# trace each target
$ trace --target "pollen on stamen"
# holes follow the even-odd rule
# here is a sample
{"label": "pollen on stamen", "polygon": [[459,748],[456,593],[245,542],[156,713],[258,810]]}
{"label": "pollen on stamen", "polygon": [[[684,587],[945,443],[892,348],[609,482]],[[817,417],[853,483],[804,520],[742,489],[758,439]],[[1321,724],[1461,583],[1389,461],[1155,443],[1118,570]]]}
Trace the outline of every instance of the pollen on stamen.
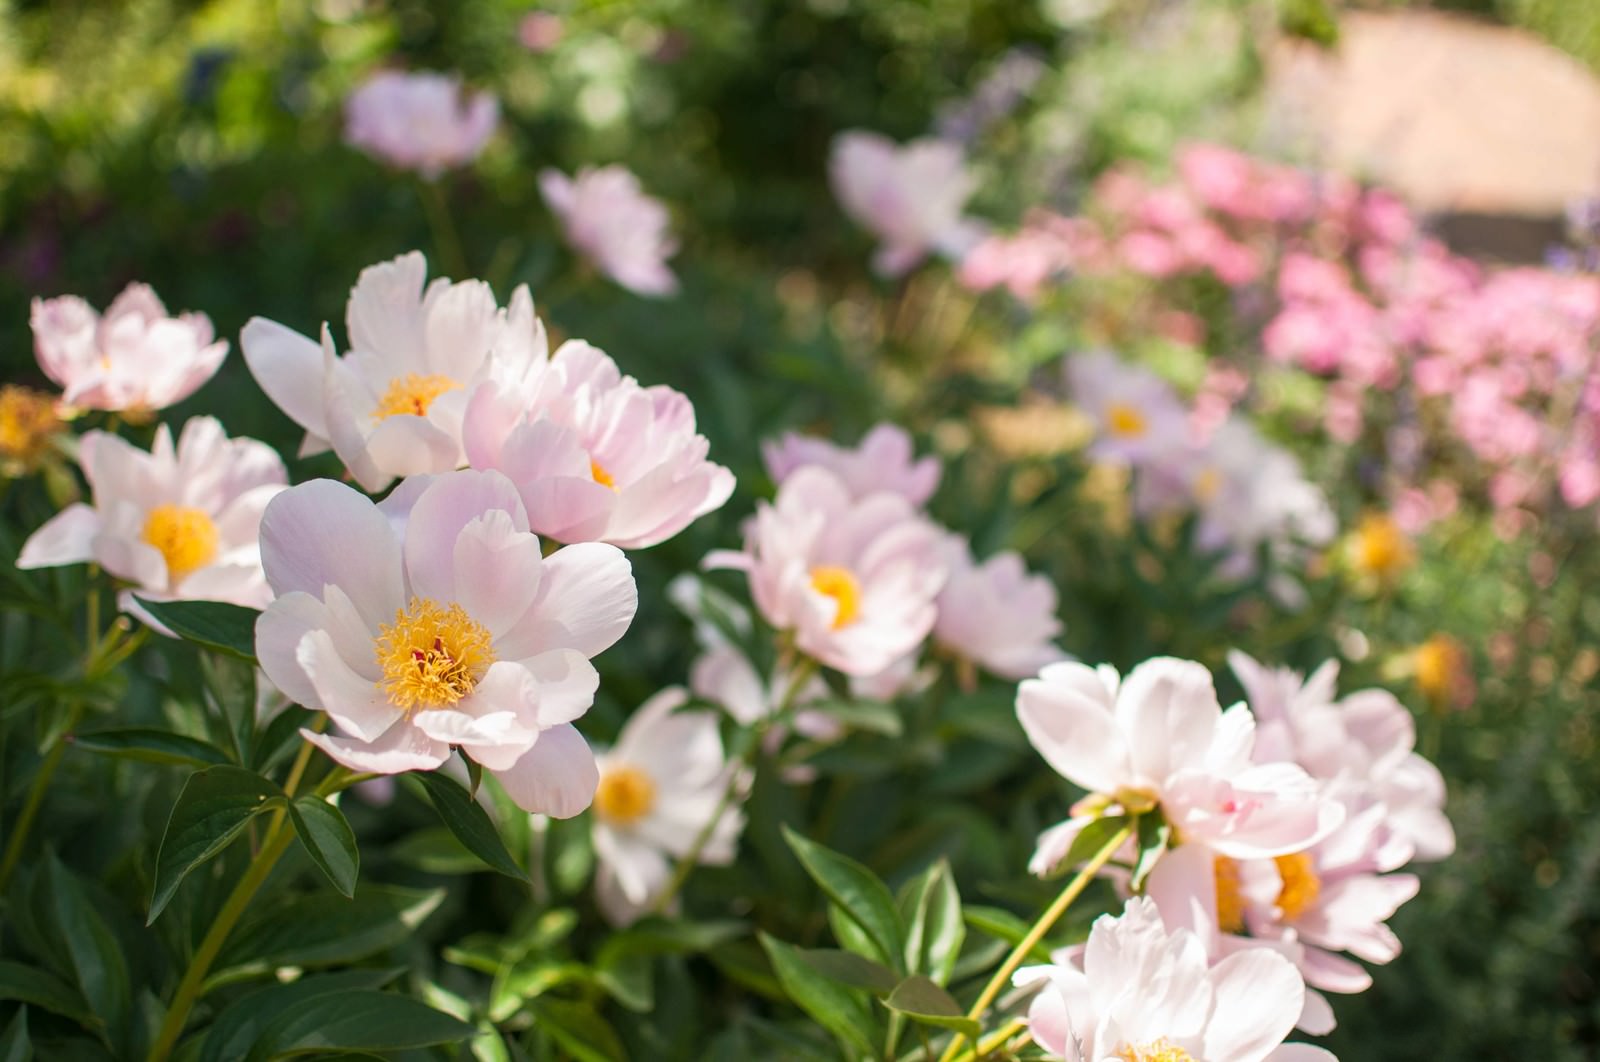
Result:
{"label": "pollen on stamen", "polygon": [[457,604],[442,606],[428,599],[417,599],[406,609],[397,610],[394,624],[383,626],[374,644],[375,659],[383,673],[383,688],[393,704],[406,712],[452,706],[471,693],[495,659],[491,633]]}
{"label": "pollen on stamen", "polygon": [[1115,402],[1106,407],[1106,425],[1111,434],[1127,438],[1136,438],[1145,435],[1148,426],[1144,414],[1136,407],[1127,403]]}
{"label": "pollen on stamen", "polygon": [[1125,1046],[1113,1056],[1123,1062],[1195,1062],[1194,1057],[1185,1049],[1163,1037],[1152,1042],[1137,1046]]}
{"label": "pollen on stamen", "polygon": [[442,394],[458,389],[461,385],[451,377],[440,374],[427,375],[412,373],[392,380],[373,412],[374,419],[381,420],[391,416],[402,415],[426,416],[433,402]]}
{"label": "pollen on stamen", "polygon": [[141,536],[142,540],[160,553],[166,565],[170,582],[175,585],[191,573],[210,564],[219,553],[220,537],[217,526],[203,509],[167,504],[149,510]]}

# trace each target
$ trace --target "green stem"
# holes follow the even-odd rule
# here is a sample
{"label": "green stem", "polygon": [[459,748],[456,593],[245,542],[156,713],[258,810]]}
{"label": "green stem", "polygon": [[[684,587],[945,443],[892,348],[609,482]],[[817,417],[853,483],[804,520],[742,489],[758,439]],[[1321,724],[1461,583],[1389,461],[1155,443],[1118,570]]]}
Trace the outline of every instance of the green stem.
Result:
{"label": "green stem", "polygon": [[[1129,824],[1120,829],[1073,879],[1012,951],[993,976],[967,1014],[968,1019],[979,1020],[983,1014],[1027,956],[1064,914],[1093,878],[1132,834],[1134,828]],[[940,1062],[953,1062],[966,1038],[959,1032],[941,1057]]]}
{"label": "green stem", "polygon": [[419,192],[443,269],[454,279],[458,281],[467,279],[468,274],[467,263],[462,243],[454,223],[443,191],[437,181],[423,179],[419,183]]}
{"label": "green stem", "polygon": [[4,893],[17,864],[50,782],[66,749],[70,732],[76,727],[82,709],[75,705],[70,711],[67,728],[51,744],[28,791],[23,808],[13,826],[3,855],[0,859],[0,896]]}

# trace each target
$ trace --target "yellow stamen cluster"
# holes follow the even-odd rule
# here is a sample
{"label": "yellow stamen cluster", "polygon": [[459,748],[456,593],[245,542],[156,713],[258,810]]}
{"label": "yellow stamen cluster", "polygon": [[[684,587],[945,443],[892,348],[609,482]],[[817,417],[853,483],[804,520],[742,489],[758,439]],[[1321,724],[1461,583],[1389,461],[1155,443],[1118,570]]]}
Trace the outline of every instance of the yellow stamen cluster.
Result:
{"label": "yellow stamen cluster", "polygon": [[0,386],[0,462],[14,462],[29,468],[41,457],[51,435],[61,429],[62,425],[51,398],[41,392],[15,385]]}
{"label": "yellow stamen cluster", "polygon": [[175,585],[191,573],[211,563],[219,552],[219,535],[217,526],[203,509],[166,504],[156,507],[149,511],[141,536],[142,540],[160,552],[166,565],[170,583]]}
{"label": "yellow stamen cluster", "polygon": [[1291,920],[1297,918],[1316,903],[1320,894],[1320,881],[1312,857],[1304,852],[1276,857],[1275,861],[1282,883],[1276,902],[1284,919]]}
{"label": "yellow stamen cluster", "polygon": [[1114,1057],[1125,1062],[1195,1062],[1194,1057],[1185,1049],[1164,1038],[1138,1046],[1124,1046]]}
{"label": "yellow stamen cluster", "polygon": [[1245,929],[1244,918],[1245,904],[1241,886],[1240,870],[1235,860],[1224,856],[1215,856],[1214,861],[1214,874],[1218,928],[1225,932],[1240,933]]}
{"label": "yellow stamen cluster", "polygon": [[380,420],[397,415],[425,416],[431,405],[441,394],[460,388],[460,384],[452,378],[440,374],[426,375],[412,373],[392,380],[373,413],[374,418]]}
{"label": "yellow stamen cluster", "polygon": [[617,487],[614,479],[604,466],[596,461],[591,460],[591,475],[594,482],[616,491]]}
{"label": "yellow stamen cluster", "polygon": [[1148,429],[1147,419],[1138,408],[1127,403],[1115,402],[1107,406],[1105,412],[1105,420],[1107,428],[1112,435],[1125,438],[1138,438],[1143,436]]}
{"label": "yellow stamen cluster", "polygon": [[1392,581],[1410,567],[1414,559],[1414,553],[1409,539],[1396,523],[1386,514],[1372,513],[1362,517],[1347,543],[1349,562],[1357,573],[1386,582]]}
{"label": "yellow stamen cluster", "polygon": [[490,631],[469,616],[459,604],[442,606],[429,599],[415,599],[408,609],[397,610],[394,624],[383,626],[374,644],[376,661],[383,673],[383,687],[393,704],[405,711],[450,707],[471,693],[495,659]]}
{"label": "yellow stamen cluster", "polygon": [[840,630],[859,619],[861,590],[859,582],[851,572],[844,568],[835,566],[819,566],[811,570],[811,585],[816,591],[834,600],[836,609],[831,629]]}
{"label": "yellow stamen cluster", "polygon": [[608,768],[601,776],[594,800],[594,807],[598,816],[615,825],[626,826],[635,822],[650,812],[655,802],[655,784],[648,774],[634,766],[623,764]]}

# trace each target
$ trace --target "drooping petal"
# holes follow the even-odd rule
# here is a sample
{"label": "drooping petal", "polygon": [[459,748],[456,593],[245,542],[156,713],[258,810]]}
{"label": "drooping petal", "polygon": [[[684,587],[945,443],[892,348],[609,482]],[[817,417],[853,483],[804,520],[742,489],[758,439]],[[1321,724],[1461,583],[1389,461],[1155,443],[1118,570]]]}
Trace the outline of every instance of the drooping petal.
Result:
{"label": "drooping petal", "polygon": [[326,753],[338,763],[355,771],[382,774],[393,774],[415,769],[430,770],[438,767],[449,758],[450,750],[447,744],[433,740],[414,727],[408,725],[392,727],[377,740],[372,742],[321,734],[302,728],[301,735]]}
{"label": "drooping petal", "polygon": [[58,513],[43,525],[26,540],[16,560],[16,567],[25,570],[87,562],[94,559],[93,543],[101,525],[100,515],[86,504],[75,503]]}
{"label": "drooping petal", "polygon": [[559,818],[570,818],[587,809],[593,801],[599,782],[598,769],[591,749],[575,728],[567,724],[543,730],[532,748],[510,768],[493,772],[510,797],[523,810]]}

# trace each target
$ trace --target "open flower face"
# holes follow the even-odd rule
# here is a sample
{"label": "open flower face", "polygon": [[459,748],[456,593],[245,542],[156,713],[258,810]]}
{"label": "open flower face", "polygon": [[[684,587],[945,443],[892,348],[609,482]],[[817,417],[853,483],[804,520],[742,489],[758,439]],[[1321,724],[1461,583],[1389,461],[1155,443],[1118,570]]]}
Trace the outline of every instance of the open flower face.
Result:
{"label": "open flower face", "polygon": [[940,459],[931,455],[917,459],[911,435],[897,425],[882,423],[870,430],[854,448],[842,447],[829,440],[792,433],[762,444],[764,462],[774,482],[781,483],[798,468],[815,465],[827,469],[839,478],[854,497],[861,498],[883,491],[899,494],[918,507],[924,506],[937,489],[942,473]]}
{"label": "open flower face", "polygon": [[535,317],[530,292],[519,286],[506,309],[498,308],[491,289],[482,281],[451,282],[441,278],[424,287],[427,265],[419,251],[362,270],[346,307],[350,352],[339,357],[325,326],[320,344],[273,321],[253,317],[240,336],[245,359],[261,387],[285,413],[307,430],[303,454],[334,450],[364,490],[380,491],[398,477],[451,470],[466,464],[462,443],[462,420],[472,388],[485,381],[520,383],[544,365],[548,352],[543,326]]}
{"label": "open flower face", "polygon": [[546,169],[539,174],[539,186],[547,204],[559,220],[568,243],[619,285],[641,295],[662,296],[676,293],[679,283],[665,262],[678,248],[670,232],[668,211],[660,201],[644,193],[637,177],[623,166],[613,165],[597,168],[584,168],[573,179],[555,169]]}
{"label": "open flower face", "polygon": [[1103,350],[1072,354],[1066,361],[1067,379],[1074,403],[1094,422],[1097,433],[1089,451],[1096,459],[1137,464],[1154,459],[1161,460],[1187,446],[1187,413],[1172,387],[1158,376]]}
{"label": "open flower face", "polygon": [[838,478],[822,468],[806,466],[784,481],[773,504],[762,504],[747,525],[744,552],[718,552],[707,558],[707,566],[746,570],[757,607],[773,627],[794,633],[796,647],[824,664],[856,677],[878,674],[915,649],[930,632],[936,617],[935,599],[948,574],[939,533],[903,496],[881,492],[856,501]]}
{"label": "open flower face", "polygon": [[1053,583],[1041,576],[1029,575],[1019,554],[1007,550],[976,565],[966,539],[956,535],[946,536],[950,576],[938,599],[938,615],[933,634],[938,643],[1004,678],[1021,679],[1038,673],[1043,667],[1063,659],[1065,655],[1052,641],[1062,630],[1056,615],[1057,595]]}
{"label": "open flower face", "polygon": [[714,814],[720,817],[698,857],[702,864],[723,865],[730,862],[745,819],[737,808],[725,806],[723,799],[734,769],[725,756],[715,712],[677,710],[688,700],[684,690],[673,688],[661,692],[640,707],[624,727],[614,748],[599,756],[599,783],[594,802],[594,840],[599,869],[597,884],[602,909],[614,923],[629,923],[645,911],[671,877],[672,861],[687,855]]}
{"label": "open flower face", "polygon": [[697,432],[693,407],[684,395],[666,386],[642,387],[633,377],[623,376],[610,356],[584,342],[566,342],[527,387],[484,386],[474,395],[467,414],[466,451],[473,467],[499,469],[518,486],[537,532],[562,542],[605,541],[628,549],[648,547],[672,537],[697,518],[722,506],[734,488],[734,476],[725,468],[708,461],[709,442]]}
{"label": "open flower face", "polygon": [[833,143],[829,161],[829,177],[835,195],[851,218],[878,237],[881,245],[873,260],[874,270],[891,278],[905,274],[933,251],[958,259],[982,238],[979,226],[962,216],[964,207],[977,182],[967,169],[961,145],[940,139],[920,139],[901,146],[878,134],[856,130],[840,134]]}
{"label": "open flower face", "polygon": [[435,73],[385,70],[375,73],[350,94],[345,103],[345,142],[396,168],[415,170],[431,180],[444,171],[474,161],[496,129],[499,117],[498,101],[486,91],[466,96],[459,78]]}
{"label": "open flower face", "polygon": [[133,282],[112,303],[102,318],[84,299],[72,295],[32,302],[31,322],[38,362],[47,376],[64,389],[63,402],[70,406],[112,411],[148,412],[165,408],[189,396],[214,375],[228,351],[227,341],[215,341],[211,323],[205,314],[183,313],[171,318],[151,287]]}
{"label": "open flower face", "polygon": [[[139,450],[113,434],[90,430],[81,439],[81,463],[92,492],[92,504],[74,503],[28,538],[16,563],[25,569],[93,561],[143,595],[158,600],[217,600],[258,608],[273,596],[263,576],[257,533],[265,507],[288,483],[284,465],[272,448],[251,439],[229,439],[216,419],[197,416],[186,423],[175,449],[168,426],[159,427],[150,453]],[[122,607],[139,614],[136,604],[124,593]]]}
{"label": "open flower face", "polygon": [[495,472],[459,471],[403,485],[380,507],[345,485],[322,479],[291,488],[269,507],[260,530],[266,577],[278,595],[257,623],[257,652],[266,675],[294,701],[327,713],[341,734],[302,733],[337,761],[355,770],[388,774],[440,766],[454,745],[496,775],[514,801],[526,810],[568,818],[590,805],[598,778],[592,752],[571,724],[590,707],[599,680],[590,660],[625,632],[638,606],[629,562],[613,547],[597,543],[567,547],[545,558],[513,485]]}

